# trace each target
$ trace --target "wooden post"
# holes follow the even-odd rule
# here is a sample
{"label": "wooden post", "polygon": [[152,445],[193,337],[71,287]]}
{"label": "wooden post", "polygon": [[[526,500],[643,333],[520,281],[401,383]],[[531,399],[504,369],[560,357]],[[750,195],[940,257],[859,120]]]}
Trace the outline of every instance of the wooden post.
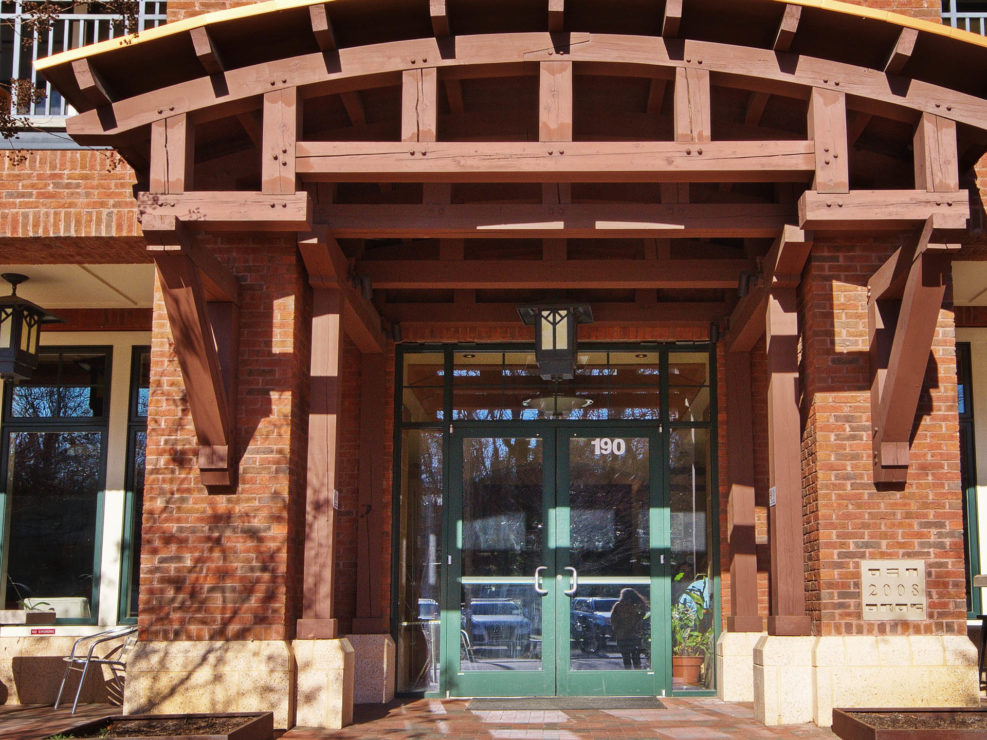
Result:
{"label": "wooden post", "polygon": [[958,192],[959,182],[957,142],[957,129],[954,121],[927,113],[923,113],[913,139],[915,182],[915,188],[929,192]]}
{"label": "wooden post", "polygon": [[383,501],[381,487],[383,479],[384,449],[384,438],[381,420],[385,413],[385,392],[386,358],[384,354],[366,354],[362,354],[360,404],[360,451],[357,538],[357,596],[356,613],[353,623],[353,632],[359,634],[375,634],[388,632],[388,620],[385,606],[382,602],[380,584],[383,546]]}
{"label": "wooden post", "polygon": [[337,496],[338,426],[342,402],[339,372],[342,347],[342,297],[339,290],[313,287],[312,343],[311,352],[311,382],[306,495],[306,532],[305,536],[302,617],[297,623],[297,638],[302,639],[331,639],[337,637],[337,626],[333,609],[334,557],[334,519]]}
{"label": "wooden post", "polygon": [[401,128],[402,142],[435,142],[437,135],[437,70],[433,68],[404,70],[402,80],[402,109]]}
{"label": "wooden post", "polygon": [[731,559],[730,564],[731,613],[727,621],[727,631],[732,632],[759,632],[763,630],[763,620],[758,614],[754,471],[752,446],[753,434],[751,399],[751,377],[750,354],[746,352],[729,352],[727,356],[727,417],[729,421],[728,442],[728,459],[730,482],[728,506],[728,540]]}
{"label": "wooden post", "polygon": [[786,287],[770,290],[766,321],[766,337],[769,377],[768,396],[769,476],[769,509],[771,600],[771,611],[768,621],[768,632],[772,635],[811,635],[811,622],[805,611],[801,479],[801,436],[797,389],[798,375],[797,352],[797,305],[795,288]]}
{"label": "wooden post", "polygon": [[572,63],[567,61],[540,62],[539,114],[539,141],[572,142],[573,128],[573,78]]}
{"label": "wooden post", "polygon": [[845,93],[813,87],[810,99],[808,121],[808,138],[814,141],[816,162],[814,189],[821,193],[849,193],[848,146]]}
{"label": "wooden post", "polygon": [[295,193],[296,168],[295,147],[299,134],[301,105],[296,88],[288,88],[269,92],[264,95],[263,113],[262,188],[263,193]]}
{"label": "wooden post", "polygon": [[678,67],[676,71],[674,93],[674,126],[675,142],[707,142],[711,141],[710,76],[708,70]]}
{"label": "wooden post", "polygon": [[155,193],[182,193],[191,188],[194,165],[194,129],[189,122],[186,113],[153,122],[151,126],[151,151],[149,173],[149,191]]}

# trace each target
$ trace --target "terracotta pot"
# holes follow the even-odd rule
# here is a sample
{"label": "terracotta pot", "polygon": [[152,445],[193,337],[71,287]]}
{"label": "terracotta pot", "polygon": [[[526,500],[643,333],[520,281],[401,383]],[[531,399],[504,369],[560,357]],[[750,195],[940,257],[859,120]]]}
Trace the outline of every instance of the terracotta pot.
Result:
{"label": "terracotta pot", "polygon": [[689,685],[698,685],[700,670],[706,659],[702,656],[672,656],[672,673],[673,679],[678,679],[683,683]]}

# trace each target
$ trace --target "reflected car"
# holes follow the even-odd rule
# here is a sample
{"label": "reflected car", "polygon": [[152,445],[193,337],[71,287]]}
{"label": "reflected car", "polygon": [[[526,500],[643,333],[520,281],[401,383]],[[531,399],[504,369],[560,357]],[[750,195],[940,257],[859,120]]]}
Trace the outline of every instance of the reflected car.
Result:
{"label": "reflected car", "polygon": [[469,636],[474,650],[487,649],[504,651],[508,657],[515,657],[528,651],[530,646],[531,622],[524,614],[521,605],[516,601],[505,599],[474,599],[468,605],[463,614],[463,628]]}
{"label": "reflected car", "polygon": [[421,621],[432,621],[440,619],[440,610],[439,605],[436,600],[427,598],[420,598],[418,601],[418,619]]}
{"label": "reflected car", "polygon": [[596,654],[606,651],[607,642],[611,637],[610,614],[618,598],[592,597],[585,597],[573,599],[570,616],[571,639],[576,642],[584,653],[591,654]]}

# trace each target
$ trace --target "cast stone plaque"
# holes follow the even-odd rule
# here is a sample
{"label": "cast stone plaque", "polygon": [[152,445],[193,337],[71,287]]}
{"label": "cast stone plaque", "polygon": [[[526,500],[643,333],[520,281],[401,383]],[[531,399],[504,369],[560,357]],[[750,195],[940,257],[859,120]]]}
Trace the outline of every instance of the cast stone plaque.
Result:
{"label": "cast stone plaque", "polygon": [[926,619],[926,597],[925,560],[863,560],[861,564],[861,592],[862,614],[864,620],[888,620],[901,621]]}

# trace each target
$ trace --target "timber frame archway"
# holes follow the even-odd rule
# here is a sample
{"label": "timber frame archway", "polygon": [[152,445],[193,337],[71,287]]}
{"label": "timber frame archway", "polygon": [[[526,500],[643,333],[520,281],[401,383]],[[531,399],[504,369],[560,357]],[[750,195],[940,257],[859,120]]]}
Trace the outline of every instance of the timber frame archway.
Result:
{"label": "timber frame archway", "polygon": [[[968,174],[987,147],[987,75],[987,40],[937,25],[827,0],[619,0],[615,1],[277,0],[194,18],[44,60],[37,67],[78,110],[67,130],[81,144],[113,146],[136,169],[143,229],[158,269],[196,428],[203,485],[222,489],[236,486],[235,392],[230,366],[237,329],[237,279],[199,240],[205,232],[263,231],[295,233],[313,293],[312,410],[310,415],[308,507],[318,513],[331,498],[334,472],[314,482],[310,471],[334,459],[338,387],[321,382],[338,374],[336,350],[345,333],[382,373],[384,351],[411,326],[440,324],[515,325],[515,305],[549,294],[591,302],[598,327],[672,326],[721,329],[728,370],[731,590],[729,631],[761,631],[756,599],[753,473],[749,452],[751,352],[764,337],[769,383],[771,606],[767,629],[772,635],[810,635],[803,571],[802,492],[799,396],[798,290],[814,241],[847,233],[892,236],[898,246],[869,280],[874,481],[904,482],[923,375],[947,284],[948,264],[971,214]],[[299,636],[334,637],[330,578],[307,582]],[[327,527],[309,534],[305,572],[318,572],[332,541],[332,513]],[[380,604],[367,619],[383,620]]]}

